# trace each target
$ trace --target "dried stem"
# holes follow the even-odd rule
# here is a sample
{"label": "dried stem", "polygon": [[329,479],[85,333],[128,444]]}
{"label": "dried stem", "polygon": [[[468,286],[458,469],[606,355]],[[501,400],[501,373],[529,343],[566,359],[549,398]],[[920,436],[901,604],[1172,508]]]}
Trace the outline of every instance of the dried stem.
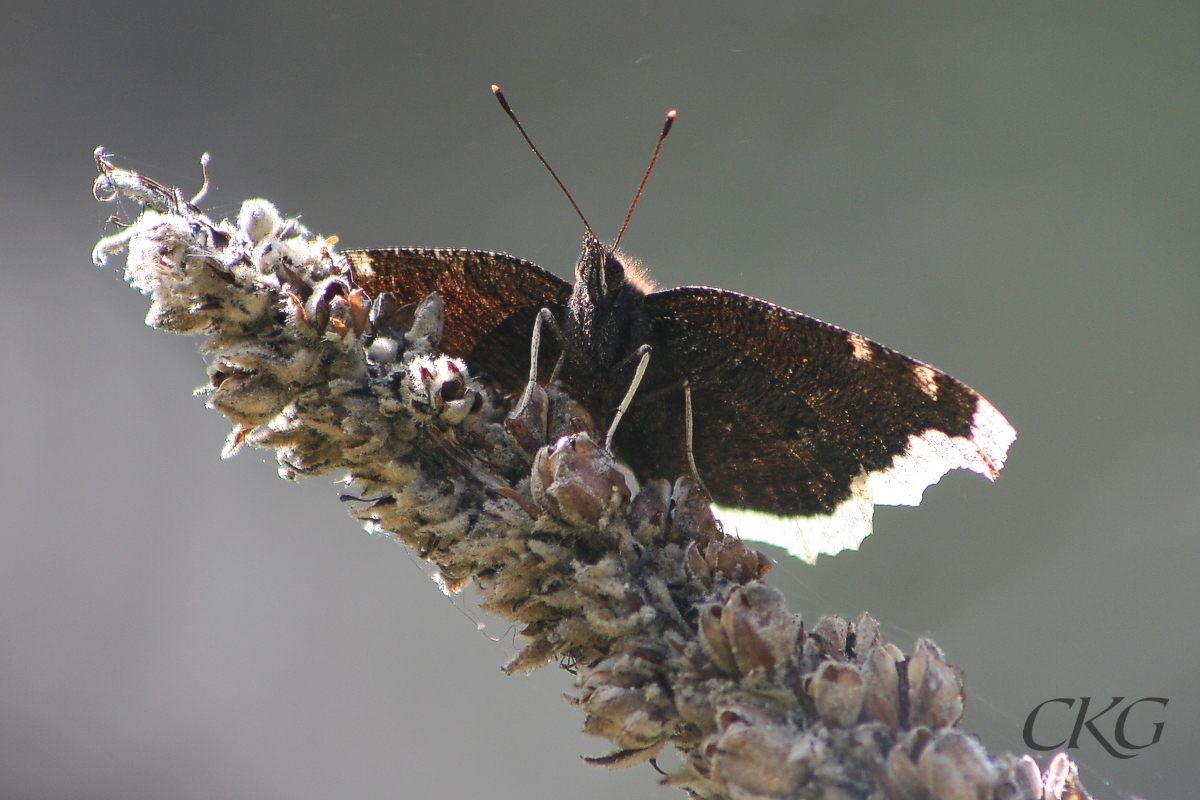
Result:
{"label": "dried stem", "polygon": [[431,294],[414,307],[403,307],[388,292],[372,298],[356,287],[334,245],[257,199],[245,203],[236,221],[211,222],[179,191],[115,167],[98,151],[97,198],[127,197],[144,206],[137,223],[96,245],[95,261],[128,248],[126,280],[153,299],[146,323],[176,333],[201,334],[210,362],[206,400],[235,423],[225,453],[246,444],[275,451],[284,478],[344,471],[354,491],[351,513],[370,531],[394,537],[437,566],[442,587],[452,593],[473,582],[487,611],[521,624],[526,645],[505,669],[514,674],[556,661],[577,674],[574,704],[586,714],[583,732],[610,740],[613,752],[591,762],[617,768],[648,761],[670,744],[683,756],[683,766],[661,779],[697,798],[1086,798],[1071,760],[1060,753],[1043,775],[1029,756],[990,756],[976,739],[954,728],[963,712],[964,678],[929,639],[919,639],[909,655],[881,639],[873,618],[824,617],[808,630],[776,590],[761,581],[771,562],[739,539],[722,534],[700,492],[687,480],[650,482],[634,495],[609,454],[584,431],[589,416],[558,385],[530,387],[520,407],[438,348],[444,322],[441,299]]}

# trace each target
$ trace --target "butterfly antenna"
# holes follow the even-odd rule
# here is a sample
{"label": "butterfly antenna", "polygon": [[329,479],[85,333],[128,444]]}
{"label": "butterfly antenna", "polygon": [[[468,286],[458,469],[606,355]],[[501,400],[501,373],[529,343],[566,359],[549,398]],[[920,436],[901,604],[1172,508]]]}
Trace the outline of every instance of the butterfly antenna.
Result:
{"label": "butterfly antenna", "polygon": [[659,137],[652,157],[625,218],[624,222],[613,245],[614,250],[620,242],[643,192],[645,186],[659,156],[664,141],[671,129],[677,114],[677,109],[670,109],[667,114],[665,123]]}
{"label": "butterfly antenna", "polygon": [[508,103],[499,86],[492,83],[491,89],[505,112],[514,123],[533,152],[549,172],[559,187],[563,192],[582,221],[589,236],[595,240],[596,237],[590,225],[577,204],[563,183],[532,141]]}

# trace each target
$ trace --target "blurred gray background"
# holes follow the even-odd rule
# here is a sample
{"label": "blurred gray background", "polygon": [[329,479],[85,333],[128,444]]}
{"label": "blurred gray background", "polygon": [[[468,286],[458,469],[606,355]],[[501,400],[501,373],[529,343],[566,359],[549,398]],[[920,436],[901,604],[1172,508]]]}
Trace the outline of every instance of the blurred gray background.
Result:
{"label": "blurred gray background", "polygon": [[[241,199],[263,195],[348,247],[429,246],[504,249],[568,276],[582,235],[578,220],[487,91],[497,81],[602,236],[617,231],[668,107],[680,118],[624,242],[663,286],[702,282],[751,293],[848,327],[947,370],[989,396],[1021,434],[998,484],[956,473],[928,491],[921,509],[883,509],[861,550],[807,565],[784,558],[769,577],[805,617],[870,610],[902,648],[929,633],[968,674],[967,728],[994,751],[1022,748],[1020,727],[1032,707],[1052,697],[1169,697],[1169,707],[1139,706],[1129,736],[1146,742],[1153,721],[1166,721],[1160,743],[1119,761],[1085,732],[1073,753],[1098,798],[1174,798],[1193,794],[1200,695],[1196,573],[1200,570],[1200,344],[1200,155],[1200,6],[1190,3],[553,3],[104,3],[8,3],[0,59],[0,384],[3,530],[0,539],[0,795],[4,798],[670,798],[648,766],[617,773],[586,767],[578,755],[604,753],[605,742],[580,737],[581,716],[559,699],[570,678],[558,668],[509,679],[498,670],[513,652],[510,630],[493,620],[479,633],[471,598],[445,599],[403,547],[365,535],[346,515],[331,480],[283,483],[266,453],[218,460],[227,424],[189,394],[205,377],[194,342],[145,328],[146,301],[88,258],[112,208],[91,200],[92,148],[105,144],[129,167],[194,190],[202,151],[213,153],[211,213],[234,215]],[[1073,714],[1043,716],[1047,740],[1069,736]]]}

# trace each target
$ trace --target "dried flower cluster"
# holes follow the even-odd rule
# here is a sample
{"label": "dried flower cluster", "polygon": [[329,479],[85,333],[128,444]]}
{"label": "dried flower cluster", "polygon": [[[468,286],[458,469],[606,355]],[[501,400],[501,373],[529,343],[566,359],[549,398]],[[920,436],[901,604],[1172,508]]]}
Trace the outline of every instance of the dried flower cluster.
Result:
{"label": "dried flower cluster", "polygon": [[393,536],[436,565],[443,588],[450,593],[473,581],[487,611],[520,623],[527,644],[505,669],[514,673],[557,661],[575,670],[585,732],[611,741],[614,751],[591,762],[616,768],[651,760],[669,744],[683,756],[683,765],[663,780],[699,798],[910,798],[1016,800],[1086,798],[1071,761],[1061,754],[1043,775],[1030,757],[990,756],[975,739],[955,729],[965,704],[963,676],[930,640],[920,639],[909,655],[881,639],[874,619],[821,618],[809,630],[762,578],[771,565],[766,556],[720,530],[700,489],[688,480],[652,481],[638,490],[590,434],[590,415],[557,386],[532,386],[519,404],[437,348],[446,321],[437,295],[404,306],[388,292],[369,298],[354,284],[331,241],[315,235],[262,200],[247,201],[236,221],[212,222],[178,192],[137,174],[117,169],[98,151],[97,198],[130,197],[144,208],[134,225],[97,244],[95,260],[128,248],[126,279],[153,300],[146,323],[172,332],[203,334],[208,363],[207,402],[234,422],[226,453],[244,444],[275,450],[283,477],[348,472],[354,514],[371,532]]}

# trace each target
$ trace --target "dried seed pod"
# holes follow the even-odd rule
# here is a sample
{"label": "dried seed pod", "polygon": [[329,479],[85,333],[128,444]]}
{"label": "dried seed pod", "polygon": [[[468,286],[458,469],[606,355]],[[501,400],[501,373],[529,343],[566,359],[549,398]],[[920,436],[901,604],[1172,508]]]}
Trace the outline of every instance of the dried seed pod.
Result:
{"label": "dried seed pod", "polygon": [[275,374],[289,372],[289,364],[283,355],[268,347],[246,348],[242,350],[220,354],[209,367],[208,405],[224,414],[235,423],[246,428],[252,428],[271,420],[290,401],[291,395]]}
{"label": "dried seed pod", "polygon": [[856,665],[833,661],[825,661],[820,667],[807,681],[807,690],[815,705],[818,714],[825,723],[832,727],[848,727],[858,720],[863,705],[864,695],[864,679]]}
{"label": "dried seed pod", "polygon": [[908,663],[909,703],[908,725],[925,725],[932,728],[950,727],[956,724],[963,714],[965,702],[965,685],[963,673],[958,667],[946,663],[940,649],[929,639],[922,637],[918,642]]}
{"label": "dried seed pod", "polygon": [[714,604],[701,608],[699,616],[698,635],[703,652],[721,671],[728,675],[737,675],[739,670],[728,636],[722,622],[722,607]]}
{"label": "dried seed pod", "polygon": [[[667,655],[657,645],[645,644],[631,653],[624,653],[608,657],[591,669],[582,669],[576,684],[585,691],[574,703],[588,714],[584,727],[584,733],[607,738],[622,751],[604,759],[588,759],[593,763],[609,766],[628,766],[654,756],[671,731],[676,716],[670,694],[657,679]],[[636,751],[652,750],[649,754]]]}
{"label": "dried seed pod", "polygon": [[740,674],[746,674],[761,669],[766,677],[778,675],[789,666],[801,629],[800,618],[788,611],[785,600],[781,593],[766,584],[755,582],[733,588],[721,613],[721,623]]}
{"label": "dried seed pod", "polygon": [[372,335],[376,337],[383,336],[402,340],[405,334],[412,328],[415,318],[417,303],[401,304],[392,292],[386,291],[376,296],[372,302],[368,317]]}
{"label": "dried seed pod", "polygon": [[871,648],[885,643],[880,634],[877,623],[869,613],[864,611],[856,619],[853,625],[854,642],[853,647],[857,664],[862,666]]}
{"label": "dried seed pod", "polygon": [[889,752],[880,779],[880,783],[888,800],[911,800],[915,798],[928,798],[929,794],[917,765],[923,753],[934,737],[929,728],[917,727],[909,731],[895,743]]}
{"label": "dried seed pod", "polygon": [[998,776],[996,767],[986,752],[976,739],[960,731],[952,729],[944,729],[935,733],[932,740],[924,749],[917,763],[917,767],[923,783],[933,800],[990,800],[992,787]]}
{"label": "dried seed pod", "polygon": [[666,529],[669,511],[670,484],[666,481],[661,479],[652,479],[643,486],[632,502],[628,519],[628,525],[636,540],[646,545],[662,537]]}
{"label": "dried seed pod", "polygon": [[242,205],[237,218],[237,225],[241,231],[253,245],[258,245],[269,238],[273,238],[281,225],[281,217],[274,205],[265,199],[258,198],[245,201]]}
{"label": "dried seed pod", "polygon": [[993,800],[1043,800],[1043,785],[1041,773],[1036,762],[1027,753],[1019,758],[1011,754],[1005,754],[999,758],[1000,772],[993,788]]}
{"label": "dried seed pod", "polygon": [[527,385],[519,403],[505,419],[505,425],[523,452],[531,457],[547,442],[548,397],[545,389],[536,382]]}
{"label": "dried seed pod", "polygon": [[886,723],[893,730],[898,730],[904,722],[901,718],[901,707],[899,693],[899,674],[898,665],[906,659],[903,653],[892,644],[877,644],[864,653],[858,653],[862,660],[861,670],[864,683],[863,715],[865,719]]}
{"label": "dried seed pod", "polygon": [[628,505],[631,494],[624,477],[607,451],[598,445],[585,433],[562,438],[552,446],[542,448],[535,457],[530,486],[535,502],[558,519],[579,527],[596,528]]}
{"label": "dried seed pod", "polygon": [[[329,278],[311,289],[311,293],[304,302],[304,317],[309,326],[313,328],[317,334],[324,334],[329,326],[331,315],[331,306],[336,300],[344,298],[350,291],[343,281],[337,278]],[[289,283],[293,285],[299,282],[297,278]]]}
{"label": "dried seed pod", "polygon": [[710,757],[712,778],[733,798],[791,798],[810,772],[811,760],[804,757],[810,737],[799,734],[790,727],[762,719],[749,708],[733,714],[728,708],[718,715],[721,731],[709,741],[704,750]]}
{"label": "dried seed pod", "polygon": [[720,530],[711,510],[709,500],[700,487],[690,477],[682,476],[675,483],[671,497],[671,513],[668,534],[668,539],[673,542],[708,541],[720,535]]}
{"label": "dried seed pod", "polygon": [[817,664],[825,659],[847,660],[847,649],[848,627],[846,621],[838,615],[822,616],[805,639],[803,647],[803,657],[806,668],[814,672]]}
{"label": "dried seed pod", "polygon": [[691,542],[687,547],[684,557],[684,573],[688,580],[698,583],[707,588],[712,585],[713,577],[712,570],[705,559],[698,542]]}
{"label": "dried seed pod", "polygon": [[401,352],[401,340],[386,336],[375,336],[366,352],[366,359],[373,364],[384,365],[396,362]]}
{"label": "dried seed pod", "polygon": [[370,306],[370,301],[363,289],[355,289],[346,294],[346,299],[350,325],[354,336],[360,337],[369,330]]}
{"label": "dried seed pod", "polygon": [[412,326],[405,334],[406,341],[416,347],[423,349],[432,349],[441,341],[445,320],[444,305],[439,295],[435,292],[428,295],[419,302],[414,312],[414,317]]}
{"label": "dried seed pod", "polygon": [[1090,795],[1086,792],[1079,781],[1077,765],[1065,752],[1059,752],[1052,759],[1043,776],[1043,800],[1092,800]]}
{"label": "dried seed pod", "polygon": [[766,555],[749,547],[738,537],[718,534],[714,539],[697,543],[703,552],[704,558],[714,577],[718,575],[737,583],[745,583],[763,577],[773,564]]}

